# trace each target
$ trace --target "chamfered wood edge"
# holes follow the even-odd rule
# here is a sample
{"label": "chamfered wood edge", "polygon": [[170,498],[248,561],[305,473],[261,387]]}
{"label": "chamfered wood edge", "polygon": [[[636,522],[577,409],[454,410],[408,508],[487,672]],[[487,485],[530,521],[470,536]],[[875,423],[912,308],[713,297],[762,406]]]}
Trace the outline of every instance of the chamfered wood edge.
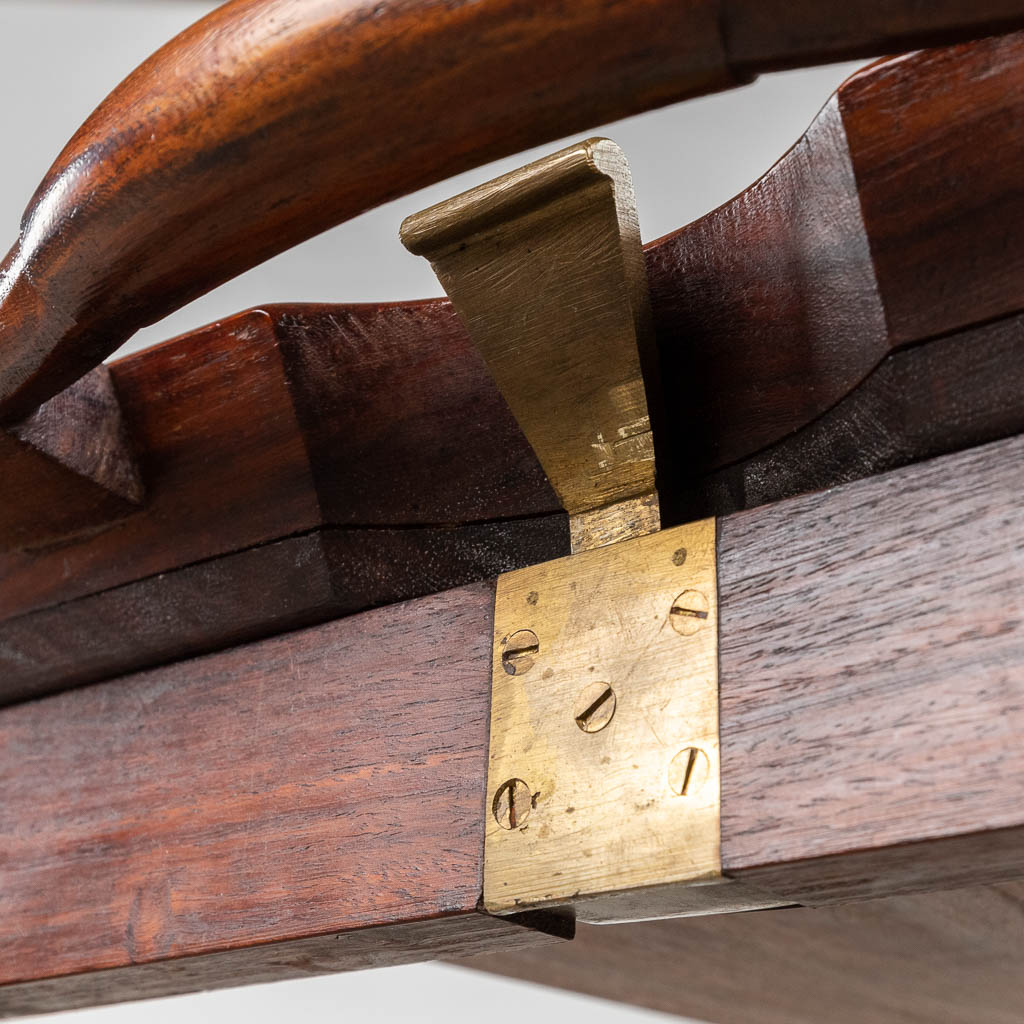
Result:
{"label": "chamfered wood edge", "polygon": [[383,925],[209,954],[147,963],[0,987],[0,1018],[13,1018],[215,989],[295,979],[453,957],[471,957],[499,951],[504,953],[572,939],[576,930],[571,918],[537,912],[500,919],[478,911],[390,925]]}

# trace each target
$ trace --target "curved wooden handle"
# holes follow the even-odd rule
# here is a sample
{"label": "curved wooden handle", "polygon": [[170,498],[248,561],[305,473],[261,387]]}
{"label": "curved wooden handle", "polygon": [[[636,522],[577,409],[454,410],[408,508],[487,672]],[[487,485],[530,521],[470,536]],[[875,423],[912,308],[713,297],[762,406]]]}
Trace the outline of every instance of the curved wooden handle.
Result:
{"label": "curved wooden handle", "polygon": [[1000,24],[1024,24],[1022,0],[942,0],[923,12],[914,0],[868,5],[776,0],[568,0],[539,4],[531,0],[232,0],[167,44],[117,88],[67,145],[25,213],[19,240],[0,267],[0,422],[16,421],[92,367],[134,333],[206,291],[312,235],[392,198],[499,156],[684,97],[730,86],[760,68],[881,51],[888,45],[948,34],[963,36]]}

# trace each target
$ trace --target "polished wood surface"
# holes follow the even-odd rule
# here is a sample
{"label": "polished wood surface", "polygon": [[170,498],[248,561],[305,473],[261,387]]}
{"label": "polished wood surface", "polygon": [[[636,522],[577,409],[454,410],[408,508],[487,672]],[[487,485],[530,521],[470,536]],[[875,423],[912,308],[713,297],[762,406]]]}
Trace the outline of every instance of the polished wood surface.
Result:
{"label": "polished wood surface", "polygon": [[800,903],[813,904],[1020,876],[1024,748],[1016,742],[1024,714],[1024,436],[722,519],[719,540],[723,870]]}
{"label": "polished wood surface", "polygon": [[132,446],[127,436],[117,395],[107,366],[99,366],[11,429],[0,431],[0,463],[6,487],[4,501],[0,502],[0,545],[15,550],[37,549],[107,527],[139,510],[145,494]]}
{"label": "polished wood surface", "polygon": [[1015,315],[892,353],[844,399],[806,427],[746,459],[704,475],[695,472],[685,478],[692,485],[680,497],[683,519],[750,508],[866,477],[949,452],[1024,432],[1024,317]]}
{"label": "polished wood surface", "polygon": [[[76,539],[38,550],[0,552],[0,701],[23,698],[455,585],[565,553],[569,541],[563,514],[532,452],[447,301],[387,305],[271,307],[226,321],[113,365],[110,371],[147,496],[141,509]],[[1017,35],[896,59],[854,76],[782,162],[736,200],[646,250],[665,387],[657,476],[666,523],[751,507],[1024,431],[1024,339],[1013,275],[989,274],[983,290],[971,267],[994,268],[984,246],[995,244],[1012,270],[1020,205],[1001,159],[979,162],[976,139],[1014,164],[1024,153],[1019,104],[1024,92],[1024,39]],[[922,242],[912,250],[922,272],[915,280],[894,276],[892,257],[872,262],[897,227],[867,230],[856,187],[883,180],[889,158],[867,129],[876,122],[899,154],[893,208],[911,210]],[[954,236],[971,260],[950,259],[966,289],[956,303],[931,280]],[[905,326],[889,328],[913,303],[927,314],[912,345]],[[13,493],[31,485],[12,462],[0,466]],[[938,189],[940,174],[968,176],[973,188]],[[858,128],[850,142],[845,109]]]}
{"label": "polished wood surface", "polygon": [[149,492],[142,512],[84,540],[40,550],[0,552],[0,695],[7,700],[27,697],[438,590],[558,556],[568,550],[568,524],[529,446],[446,303],[383,307],[285,307],[250,313],[114,364],[110,369]]}
{"label": "polished wood surface", "polygon": [[382,4],[361,0],[232,0],[181,34],[133,73],[90,118],[58,157],[25,213],[20,238],[0,268],[0,421],[17,420],[93,366],[139,328],[257,263],[376,204],[506,154],[672,101],[746,81],[760,69],[874,53],[952,36],[962,38],[1024,23],[1020,0],[946,1],[923,11],[918,3],[773,6],[771,18],[754,2],[639,0],[610,6],[598,0],[548,6],[505,0],[451,6],[411,0]]}
{"label": "polished wood surface", "polygon": [[737,463],[823,416],[862,382],[893,351],[1020,312],[1024,306],[1024,262],[1015,241],[1024,214],[1023,193],[1011,170],[1024,156],[1024,53],[1022,36],[1012,35],[882,61],[848,78],[801,139],[763,178],[735,199],[647,249],[663,379],[675,413],[670,438],[682,438],[666,462],[681,468],[697,457],[706,471]]}
{"label": "polished wood surface", "polygon": [[[291,974],[306,959],[286,944],[344,931],[475,913],[483,852],[494,590],[485,582],[8,708],[0,716],[0,831],[6,837],[0,879],[5,939],[0,1007],[77,1005],[103,996],[102,985],[80,977],[83,971],[166,963],[117,985],[119,997]],[[1024,516],[1021,509],[1024,437],[723,519],[719,537],[723,868],[771,895],[814,905],[1024,879],[1024,762],[1017,724],[1024,701]],[[397,956],[430,955],[432,939],[416,925],[414,949],[389,944]],[[311,946],[311,970],[347,965]],[[450,923],[437,932],[437,956],[452,953]],[[203,958],[233,950],[230,973]],[[479,951],[480,931],[474,923],[465,936]]]}
{"label": "polished wood surface", "polygon": [[[93,1001],[239,983],[436,956],[432,940],[471,952],[529,940],[515,922],[481,922],[483,785],[486,770],[493,585],[480,584],[272,640],[8,709],[0,718],[0,833],[4,836],[0,883],[4,954],[0,961],[0,1013],[11,1014]],[[80,974],[145,964],[153,967],[105,981]],[[66,984],[17,985],[66,977]]]}

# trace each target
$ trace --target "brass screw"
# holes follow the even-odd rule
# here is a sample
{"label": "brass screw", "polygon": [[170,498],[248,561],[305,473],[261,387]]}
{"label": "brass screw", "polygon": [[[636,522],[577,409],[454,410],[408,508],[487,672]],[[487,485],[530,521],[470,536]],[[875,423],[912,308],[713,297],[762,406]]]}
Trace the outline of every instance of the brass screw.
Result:
{"label": "brass screw", "polygon": [[501,656],[502,667],[508,675],[520,675],[525,673],[533,666],[535,656],[539,654],[539,640],[536,634],[530,630],[520,630],[507,637],[503,642],[503,650]]}
{"label": "brass screw", "polygon": [[500,786],[495,795],[492,804],[492,811],[496,821],[504,829],[512,830],[520,827],[528,818],[533,806],[533,799],[529,786],[521,779],[515,778],[507,781]]}
{"label": "brass screw", "polygon": [[574,709],[574,716],[577,726],[586,733],[596,733],[605,728],[614,716],[617,704],[617,698],[611,686],[602,682],[595,682],[584,688],[577,697]]}
{"label": "brass screw", "polygon": [[692,796],[706,783],[710,770],[710,764],[704,751],[696,747],[687,747],[677,753],[670,763],[668,770],[668,780],[671,790],[678,796]]}
{"label": "brass screw", "polygon": [[694,590],[687,590],[682,593],[674,600],[670,609],[670,620],[674,629],[681,635],[688,636],[695,634],[708,617],[709,611],[709,603],[707,597],[701,592]]}

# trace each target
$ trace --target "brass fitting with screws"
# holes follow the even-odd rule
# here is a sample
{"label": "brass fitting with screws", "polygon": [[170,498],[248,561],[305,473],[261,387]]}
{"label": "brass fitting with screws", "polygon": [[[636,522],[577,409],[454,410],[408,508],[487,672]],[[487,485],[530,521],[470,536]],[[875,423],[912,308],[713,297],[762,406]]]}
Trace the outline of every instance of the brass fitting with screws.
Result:
{"label": "brass fitting with screws", "polygon": [[572,904],[579,920],[592,922],[735,909],[747,896],[720,875],[720,781],[717,683],[717,594],[714,521],[705,520],[500,576],[496,596],[489,786],[493,811],[485,836],[484,907],[495,913]]}

